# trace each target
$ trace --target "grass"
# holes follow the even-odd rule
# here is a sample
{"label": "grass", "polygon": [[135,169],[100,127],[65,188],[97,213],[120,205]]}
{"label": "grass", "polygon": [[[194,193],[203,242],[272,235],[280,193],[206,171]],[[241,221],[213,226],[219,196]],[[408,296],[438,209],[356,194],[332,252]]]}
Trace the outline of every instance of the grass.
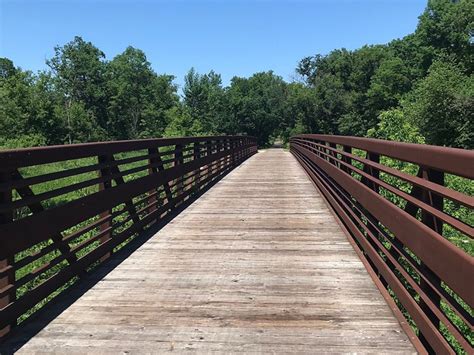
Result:
{"label": "grass", "polygon": [[[16,280],[21,281],[28,277],[44,264],[54,262],[62,253],[57,249],[52,247],[53,241],[49,239],[15,255],[15,262],[26,264],[16,270]],[[96,158],[86,158],[36,166],[20,169],[21,174],[25,178],[43,175],[55,172],[93,165],[97,163]],[[95,171],[89,172],[31,186],[35,195],[97,178],[99,174]],[[20,298],[33,289],[68,266],[69,262],[64,260],[42,272],[38,272],[36,276],[16,289],[16,297]],[[48,209],[61,206],[69,202],[97,192],[100,186],[95,184],[74,191],[51,198],[42,202],[44,208]],[[452,243],[470,255],[474,256],[474,243],[470,238],[445,223],[443,229],[443,236]],[[474,215],[472,210],[449,200],[445,199],[443,211],[469,225],[474,225]],[[474,181],[447,174],[445,178],[446,187],[470,196],[474,196]],[[444,300],[441,304],[441,309],[452,322],[464,335],[470,344],[474,344],[474,337],[468,325],[464,323],[448,305]],[[37,304],[18,318],[19,323],[23,322],[30,316],[65,290],[78,281],[78,277],[74,277]],[[139,160],[134,162],[121,165],[119,170],[142,169],[124,176],[124,181],[128,182],[144,176],[148,174],[147,160]],[[415,177],[419,168],[412,164],[398,161],[390,158],[382,157],[381,163],[387,166],[395,168]],[[408,193],[411,191],[411,185],[400,179],[382,172],[379,176],[381,180]],[[97,227],[67,242],[70,248],[77,247],[91,240],[101,231]],[[112,213],[116,214],[112,222],[115,226],[130,217],[125,204],[121,204],[112,208]],[[381,189],[381,195],[399,207],[403,209],[406,203],[404,199],[385,189]],[[464,354],[463,350],[445,326],[441,326],[441,332],[457,353]],[[63,232],[63,236],[70,235],[76,231],[98,220],[99,216],[93,216]],[[418,284],[421,277],[405,258],[401,257],[399,261],[402,266]],[[82,258],[97,247],[101,242],[96,240],[77,250],[75,254],[77,258]],[[115,159],[119,160],[142,156],[146,156],[147,151],[138,151],[115,154]],[[402,311],[415,332],[419,332],[416,324],[400,303],[395,294],[389,289],[390,293]],[[474,311],[446,285],[442,284],[443,288],[458,301],[461,306],[472,316]],[[397,276],[409,291],[418,303],[419,297],[410,286],[405,278],[398,272]],[[27,206],[16,210],[15,219],[24,218],[31,214]],[[134,222],[130,220],[114,230],[114,235],[126,230]],[[115,248],[114,252],[127,244],[136,235],[132,235]],[[381,240],[387,251],[391,248],[391,243],[387,240]],[[365,152],[355,149],[354,154],[360,157],[365,157]],[[49,246],[50,251],[39,257],[32,256],[46,250]],[[363,170],[363,164],[355,161],[352,165]],[[132,200],[136,203],[147,195],[139,195]],[[406,249],[416,262],[421,262],[410,250]],[[165,194],[161,190],[157,197],[162,200]],[[20,196],[15,191],[14,200],[21,200]],[[388,229],[381,225],[389,236],[393,237]],[[136,204],[138,208],[144,207],[144,202]],[[361,176],[355,173],[354,178],[360,180]],[[23,262],[29,258],[33,261],[27,263]],[[97,262],[89,267],[96,267]]]}
{"label": "grass", "polygon": [[[470,256],[474,256],[474,242],[469,236],[462,233],[444,222],[443,227],[443,237]],[[472,210],[448,199],[444,199],[443,211],[447,214],[454,217],[470,226],[474,226],[474,214]],[[470,328],[450,307],[443,299],[441,302],[441,309],[449,320],[457,327],[467,340],[470,345],[474,346],[474,335]],[[462,193],[469,196],[474,196],[474,181],[450,174],[445,174],[445,186],[451,189]],[[412,176],[416,176],[418,172],[418,166],[386,157],[382,157],[380,163],[386,166],[394,168],[407,174]],[[381,180],[407,193],[411,192],[411,184],[389,174],[381,172],[380,175]],[[448,342],[458,354],[466,354],[466,352],[460,345],[444,324],[441,322],[440,327],[441,332]],[[383,188],[380,188],[380,194],[403,210],[407,202],[399,196]],[[473,309],[450,289],[445,283],[441,283],[441,287],[457,301],[464,310],[466,310],[472,317],[474,314]],[[416,334],[418,334],[418,328],[408,312],[404,308],[396,296],[390,288],[389,292],[395,300],[397,304]],[[402,266],[413,279],[418,283],[420,282],[420,276],[416,270],[410,266],[405,258],[400,257],[399,261]],[[409,291],[417,302],[420,302],[420,296],[411,288],[406,279],[398,272],[397,276]],[[365,159],[365,152],[360,150],[355,149],[354,154]],[[405,249],[418,263],[422,263],[412,252],[405,248]],[[357,162],[353,162],[354,166],[362,170],[364,164]],[[390,242],[383,240],[384,245],[388,251],[391,247]],[[380,225],[388,235],[391,235],[390,231],[382,225]],[[361,175],[355,177],[360,181]],[[420,219],[421,213],[416,216]]]}
{"label": "grass", "polygon": [[[15,255],[15,263],[20,266],[15,271],[15,277],[17,285],[16,294],[17,300],[50,278],[55,276],[69,265],[68,259],[57,262],[63,254],[54,245],[53,240],[49,239],[20,252]],[[85,158],[35,166],[19,169],[23,179],[97,164],[97,158]],[[36,195],[75,184],[95,179],[99,176],[97,170],[86,173],[75,175],[38,184],[31,186],[31,190]],[[115,154],[115,160],[144,156],[146,158],[130,163],[120,165],[120,171],[126,171],[132,169],[142,169],[124,176],[124,181],[128,182],[142,177],[148,174],[148,161],[145,150]],[[78,248],[74,254],[76,258],[80,259],[92,251],[100,245],[101,241],[92,239],[101,231],[98,226],[89,231],[67,241],[67,248]],[[70,202],[95,193],[99,191],[98,183],[41,201],[42,207],[46,210],[62,206]],[[22,323],[30,316],[73,284],[77,282],[78,277],[74,277],[26,312],[19,316],[18,323]],[[113,226],[119,224],[131,216],[124,203],[112,208],[112,213],[116,214],[112,221]],[[66,237],[98,220],[100,216],[93,216],[62,232],[62,237]],[[15,210],[14,221],[27,217],[32,214],[28,207],[22,207]],[[132,225],[134,221],[129,221],[113,230],[113,235],[117,235]],[[136,235],[132,235],[115,248],[114,252],[127,244]],[[21,201],[20,195],[14,190],[13,201]],[[147,195],[140,195],[133,198],[134,204]],[[145,201],[136,205],[136,208],[144,207]],[[162,199],[164,194],[160,192],[157,197]],[[43,270],[41,268],[48,264],[51,265]],[[116,186],[117,182],[113,181],[112,186]]]}
{"label": "grass", "polygon": [[[411,260],[412,266],[407,258],[402,255],[396,258],[402,269],[395,269],[394,273],[402,284],[417,303],[421,302],[420,297],[410,283],[419,284],[421,280],[420,275],[414,266],[419,267],[421,260],[405,246],[404,251]],[[444,238],[470,256],[474,256],[474,241],[468,236],[444,222],[442,234]],[[471,330],[469,324],[465,323],[449,305],[443,299],[440,304],[440,309],[454,326],[460,331],[470,345],[474,346],[474,335]],[[474,214],[472,210],[448,199],[444,199],[443,212],[471,226],[474,226]],[[474,196],[474,181],[457,176],[445,174],[445,186],[452,190],[457,191],[469,196]],[[395,169],[411,176],[417,176],[419,168],[417,165],[382,156],[380,160],[381,164]],[[395,237],[388,228],[378,222],[376,226],[384,232],[386,236],[378,235],[379,240],[383,247],[378,253],[388,263],[388,255],[393,247],[392,244]],[[412,185],[404,180],[380,171],[379,179],[405,193],[411,194]],[[406,207],[406,200],[387,188],[379,187],[379,194],[402,210]],[[441,333],[457,353],[462,354],[466,352],[442,322],[439,328]],[[415,333],[419,334],[418,328],[414,320],[404,307],[392,289],[388,285],[388,290]],[[448,294],[469,314],[473,317],[473,309],[449,288],[445,283],[441,282],[442,289]],[[366,158],[366,151],[353,148],[352,153],[357,157]],[[352,165],[362,171],[365,164],[352,159]],[[356,172],[352,172],[352,177],[358,181],[362,181],[362,175]],[[367,218],[361,216],[362,222],[367,224]],[[416,218],[421,219],[421,211],[417,212]],[[401,271],[406,272],[410,280],[403,276]],[[339,145],[337,149],[343,149]],[[365,234],[362,228],[361,232]]]}

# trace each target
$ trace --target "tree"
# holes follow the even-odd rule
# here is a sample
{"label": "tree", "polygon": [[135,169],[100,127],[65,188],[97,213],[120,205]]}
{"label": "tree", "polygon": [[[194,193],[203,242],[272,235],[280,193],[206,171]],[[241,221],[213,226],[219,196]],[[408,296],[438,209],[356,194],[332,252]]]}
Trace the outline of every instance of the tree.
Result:
{"label": "tree", "polygon": [[200,121],[203,132],[209,134],[222,133],[222,129],[221,124],[224,106],[224,91],[222,84],[221,76],[213,71],[211,71],[207,74],[201,75],[191,68],[184,78],[185,83],[183,89],[183,97],[184,103],[189,109],[189,113],[192,119]]}
{"label": "tree", "polygon": [[326,132],[326,128],[319,115],[317,109],[317,102],[315,94],[315,90],[299,83],[289,83],[286,88],[286,95],[283,110],[283,115],[280,119],[280,125],[278,129],[278,133],[285,143],[289,141],[289,138],[293,135],[301,133],[315,133]]}
{"label": "tree", "polygon": [[173,107],[168,113],[169,120],[169,124],[166,128],[165,132],[165,136],[172,137],[178,137],[195,136],[204,135],[204,131],[200,121],[193,118],[187,106],[181,105],[182,106]]}
{"label": "tree", "polygon": [[176,93],[176,87],[171,83],[173,76],[157,76],[147,59],[143,51],[129,46],[123,53],[118,55],[107,65],[107,86],[109,98],[108,109],[108,126],[113,137],[117,139],[126,139],[162,135],[167,123],[164,112],[175,104],[177,100]]}
{"label": "tree", "polygon": [[63,127],[59,119],[54,115],[55,97],[54,90],[51,85],[51,77],[45,73],[40,73],[36,76],[29,72],[22,71],[20,68],[16,68],[11,61],[6,60],[1,63],[2,74],[0,77],[0,137],[5,142],[9,141],[8,146],[19,146],[12,141],[16,140],[26,143],[31,141],[31,146],[43,142],[46,144],[58,144],[62,143]]}
{"label": "tree", "polygon": [[250,78],[244,78],[236,77],[232,78],[230,86],[227,91],[228,98],[227,107],[227,119],[231,120],[234,124],[228,124],[227,127],[232,127],[233,131],[228,133],[243,133],[257,137],[259,146],[268,144],[272,135],[279,126],[279,121],[283,113],[285,96],[286,84],[281,77],[274,75],[272,71],[253,74]]}
{"label": "tree", "polygon": [[234,77],[229,86],[223,87],[220,75],[212,71],[202,75],[192,69],[186,74],[181,101],[173,82],[174,76],[156,74],[143,51],[130,47],[109,62],[101,50],[79,37],[55,49],[55,54],[47,63],[51,71],[35,74],[17,68],[8,58],[0,58],[0,144],[16,147],[15,138],[20,144],[32,143],[58,144],[108,139],[124,139],[178,135],[247,134],[257,136],[260,145],[267,145],[278,135],[286,141],[296,132],[376,136],[384,139],[415,140],[418,135],[431,144],[470,148],[474,147],[474,125],[473,50],[474,2],[467,0],[429,0],[414,33],[384,45],[368,45],[355,50],[340,49],[304,58],[298,64],[296,71],[302,80],[298,83],[288,83],[271,71],[256,73],[248,78]]}
{"label": "tree", "polygon": [[66,106],[62,105],[56,105],[54,112],[54,116],[60,119],[62,123],[64,133],[63,134],[63,141],[69,144],[96,141],[100,141],[107,138],[107,134],[101,127],[97,127],[95,120],[90,111],[86,110],[83,102],[67,101]]}
{"label": "tree", "polygon": [[408,117],[414,125],[417,125],[429,144],[470,148],[474,147],[474,116],[472,108],[474,101],[474,85],[473,76],[464,75],[460,67],[451,62],[436,61],[431,67],[428,76],[419,82],[407,98],[403,106]]}
{"label": "tree", "polygon": [[100,126],[105,129],[107,120],[106,113],[105,78],[104,74],[106,69],[105,54],[90,42],[86,42],[80,37],[75,36],[74,40],[61,47],[59,46],[55,47],[55,56],[46,62],[51,69],[55,78],[58,91],[62,93],[64,102],[66,107],[72,107],[72,102],[82,102],[84,106],[95,118]]}
{"label": "tree", "polygon": [[417,126],[413,125],[413,123],[409,121],[404,113],[401,109],[393,109],[380,113],[379,122],[375,127],[368,130],[367,137],[401,142],[416,143],[421,144],[425,143],[425,139],[421,134]]}
{"label": "tree", "polygon": [[[306,83],[316,91],[315,99],[317,103],[317,114],[328,133],[340,133],[354,135],[364,135],[368,129],[377,123],[377,116],[380,110],[386,108],[386,103],[381,104],[379,108],[369,103],[368,92],[372,84],[372,79],[378,71],[381,64],[390,57],[387,46],[365,46],[358,50],[352,52],[345,49],[332,51],[327,55],[317,55],[305,58],[298,64],[297,71],[304,78]],[[379,88],[385,78],[383,74],[385,70],[379,74]],[[377,96],[377,86],[374,90],[372,100]]]}
{"label": "tree", "polygon": [[0,58],[0,79],[6,79],[16,74],[17,70],[11,60],[7,58]]}
{"label": "tree", "polygon": [[409,77],[409,70],[403,61],[403,60],[397,57],[392,57],[382,62],[371,78],[371,82],[367,94],[368,105],[375,112],[397,106],[402,96],[410,90],[411,84]]}
{"label": "tree", "polygon": [[451,56],[460,64],[462,64],[471,74],[474,67],[474,48],[472,44],[472,40],[474,25],[474,2],[471,0],[428,0],[427,6],[424,12],[419,18],[419,22],[415,34],[424,45],[433,48],[438,55],[443,53]]}

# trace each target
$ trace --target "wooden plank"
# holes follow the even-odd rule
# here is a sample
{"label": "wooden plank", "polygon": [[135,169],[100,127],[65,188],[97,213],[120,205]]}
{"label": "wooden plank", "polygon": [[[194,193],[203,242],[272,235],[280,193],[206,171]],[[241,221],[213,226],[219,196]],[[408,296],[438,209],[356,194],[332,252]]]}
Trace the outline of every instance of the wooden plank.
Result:
{"label": "wooden plank", "polygon": [[[84,294],[22,347],[18,353],[53,352],[88,352],[92,353],[188,351],[200,352],[317,353],[415,353],[413,347],[360,261],[325,203],[294,158],[282,149],[272,149],[257,154],[237,168],[194,203]],[[21,335],[28,338],[28,331],[34,327],[34,320]]]}

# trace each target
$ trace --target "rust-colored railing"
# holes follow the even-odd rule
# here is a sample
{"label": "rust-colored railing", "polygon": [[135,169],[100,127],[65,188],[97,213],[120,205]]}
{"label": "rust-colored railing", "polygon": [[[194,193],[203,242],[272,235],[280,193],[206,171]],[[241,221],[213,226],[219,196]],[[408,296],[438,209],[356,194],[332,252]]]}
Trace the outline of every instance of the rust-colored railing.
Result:
{"label": "rust-colored railing", "polygon": [[16,325],[22,322],[56,295],[96,265],[102,262],[132,239],[139,237],[144,230],[153,231],[165,224],[204,191],[224,175],[257,151],[256,138],[244,136],[219,136],[213,137],[177,138],[108,142],[0,151],[0,334],[3,338]]}
{"label": "rust-colored railing", "polygon": [[333,208],[370,273],[417,349],[421,352],[451,353],[463,350],[472,354],[473,337],[474,273],[473,243],[474,173],[474,152],[466,150],[352,137],[317,135],[300,135],[291,138],[290,149]]}

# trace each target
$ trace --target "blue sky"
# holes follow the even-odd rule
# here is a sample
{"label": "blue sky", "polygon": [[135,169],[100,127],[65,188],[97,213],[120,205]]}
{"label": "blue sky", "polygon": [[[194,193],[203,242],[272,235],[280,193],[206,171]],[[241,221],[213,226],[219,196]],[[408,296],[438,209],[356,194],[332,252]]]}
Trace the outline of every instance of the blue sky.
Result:
{"label": "blue sky", "polygon": [[333,49],[344,47],[352,50],[366,44],[381,44],[406,35],[414,31],[417,21],[426,4],[426,0],[264,0],[257,1],[243,0],[202,1],[192,0],[159,1],[143,0],[54,0],[0,0],[0,55],[12,59],[17,66],[35,71],[47,68],[44,61],[54,55],[53,46],[64,44],[78,35],[95,44],[111,59],[130,45],[143,49],[156,72],[177,75],[176,83],[182,85],[184,75],[192,66],[202,73],[213,69],[222,75],[225,85],[234,75],[247,76],[259,71],[273,70],[287,81],[292,79],[297,62],[303,57],[318,53],[327,53]]}

